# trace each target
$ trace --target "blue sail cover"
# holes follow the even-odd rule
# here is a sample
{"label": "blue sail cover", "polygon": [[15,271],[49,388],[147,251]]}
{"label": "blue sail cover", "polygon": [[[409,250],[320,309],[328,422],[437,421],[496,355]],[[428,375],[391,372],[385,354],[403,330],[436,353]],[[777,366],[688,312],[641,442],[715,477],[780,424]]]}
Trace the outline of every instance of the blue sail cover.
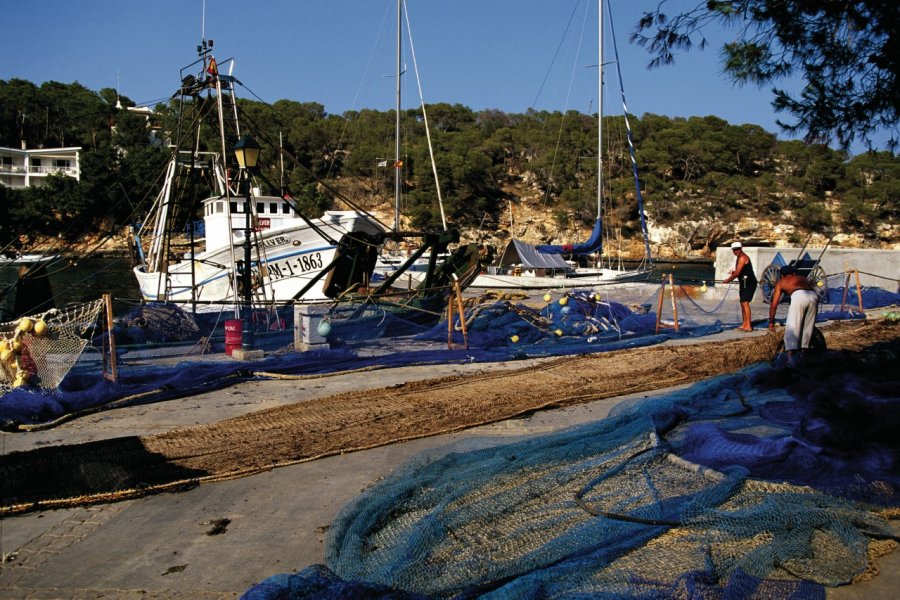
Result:
{"label": "blue sail cover", "polygon": [[545,254],[578,254],[582,255],[600,252],[602,248],[602,237],[601,233],[602,225],[602,219],[598,218],[595,222],[590,238],[585,242],[578,244],[548,245],[539,245],[535,246],[538,252]]}

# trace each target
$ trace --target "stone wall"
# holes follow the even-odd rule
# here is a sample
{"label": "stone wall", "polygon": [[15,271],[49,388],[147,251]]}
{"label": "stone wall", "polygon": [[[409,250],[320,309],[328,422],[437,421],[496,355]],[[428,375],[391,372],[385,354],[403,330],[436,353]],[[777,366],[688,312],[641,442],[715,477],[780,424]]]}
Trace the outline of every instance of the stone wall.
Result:
{"label": "stone wall", "polygon": [[[897,293],[900,279],[900,250],[882,250],[829,248],[823,253],[823,248],[807,247],[803,252],[802,259],[820,260],[819,264],[824,270],[829,279],[829,286],[842,288],[844,280],[841,274],[851,270],[859,270],[861,285],[881,288]],[[779,252],[785,264],[797,259],[801,251],[801,247],[745,247],[744,251],[752,262],[757,278],[761,277],[765,268],[774,262]],[[726,278],[734,267],[735,261],[734,254],[728,245],[716,248],[715,269],[716,282]],[[851,286],[855,285],[855,276],[851,276]]]}

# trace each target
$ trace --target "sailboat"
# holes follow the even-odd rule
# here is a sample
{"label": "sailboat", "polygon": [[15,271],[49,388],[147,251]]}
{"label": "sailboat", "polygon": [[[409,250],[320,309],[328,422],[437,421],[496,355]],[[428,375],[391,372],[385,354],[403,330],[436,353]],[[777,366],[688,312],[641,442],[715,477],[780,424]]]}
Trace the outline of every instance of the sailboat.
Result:
{"label": "sailboat", "polygon": [[[447,250],[447,246],[435,255],[427,256],[422,253],[420,244],[418,250],[411,249],[410,244],[394,245],[389,251],[387,243],[377,257],[374,272],[376,280],[387,279],[397,286],[411,289],[429,287],[434,284],[429,275],[436,263],[450,262],[465,267],[456,269],[456,284],[464,290],[477,275],[478,248],[471,244],[458,248],[454,255]],[[402,58],[403,52],[403,42],[402,29],[405,4],[404,0],[398,0],[396,15],[396,36],[395,112],[394,161],[381,161],[385,165],[394,166],[394,210],[393,229],[387,239],[397,239],[410,237],[409,232],[400,232],[402,173],[401,140],[402,78],[404,71]],[[431,143],[427,112],[422,100],[422,116],[428,141],[432,167],[435,177],[435,189],[440,210],[442,231],[451,236],[452,243],[459,241],[458,231],[448,228],[443,207]],[[410,28],[410,47],[412,47],[412,37]],[[415,53],[412,58],[415,64]]]}
{"label": "sailboat", "polygon": [[[395,108],[394,161],[382,161],[382,165],[394,167],[394,212],[393,229],[395,233],[400,231],[402,172],[401,141],[402,77],[405,70],[403,66],[403,43],[402,26],[405,4],[404,0],[398,0],[396,6],[396,34]],[[423,282],[430,267],[430,259],[422,256],[409,260],[414,255],[414,250],[396,245],[389,249],[384,245],[376,261],[374,274],[376,278],[391,278],[399,285],[405,285],[410,288]],[[435,188],[441,216],[442,230],[448,231],[435,164],[426,109],[422,101],[422,116],[428,141],[431,163],[435,178]],[[463,287],[467,286],[477,272],[472,272],[462,283]],[[450,256],[449,252],[444,252],[437,257],[441,262],[447,260]],[[394,277],[400,270],[405,274],[403,278]],[[412,49],[412,34],[410,29],[410,46]],[[418,78],[418,67],[415,74]],[[413,59],[415,65],[415,53]]]}
{"label": "sailboat", "polygon": [[[515,288],[520,289],[583,288],[599,285],[643,280],[648,276],[652,267],[652,258],[634,147],[625,98],[614,32],[611,26],[613,46],[615,50],[619,85],[621,93],[637,201],[644,241],[645,255],[640,265],[632,269],[611,266],[577,267],[573,259],[595,255],[599,264],[604,242],[603,213],[604,200],[603,177],[603,76],[604,64],[603,39],[604,21],[603,0],[598,0],[598,88],[597,191],[597,216],[588,240],[577,244],[537,245],[514,239],[509,242],[494,265],[489,266],[469,286],[475,288]],[[573,260],[565,260],[566,255],[571,256]]]}
{"label": "sailboat", "polygon": [[[416,249],[403,253],[387,253],[383,244],[375,262],[373,287],[368,296],[360,297],[356,303],[333,303],[326,317],[326,336],[329,342],[348,342],[420,332],[422,326],[431,326],[440,318],[449,301],[460,301],[459,296],[480,271],[480,253],[477,244],[460,244],[460,231],[447,225],[441,204],[442,228],[423,232],[401,231],[400,209],[402,169],[400,133],[401,129],[402,25],[405,1],[397,0],[396,88],[394,179],[394,216],[392,229],[385,233],[385,241]],[[428,133],[427,111],[422,100],[422,117]],[[440,204],[440,188],[434,167],[438,200]],[[458,246],[450,252],[451,244]],[[434,155],[430,151],[433,168]]]}
{"label": "sailboat", "polygon": [[[238,82],[232,73],[234,60],[218,63],[213,55],[213,40],[203,40],[198,47],[199,58],[183,70],[181,84],[175,96],[181,119],[178,130],[172,132],[173,142],[163,184],[143,225],[133,231],[134,272],[143,300],[183,304],[198,312],[220,311],[232,305],[236,309],[249,296],[255,306],[270,306],[298,302],[321,302],[333,298],[366,281],[374,264],[374,254],[369,265],[353,260],[342,269],[342,256],[352,255],[352,249],[379,244],[385,230],[372,216],[360,210],[332,210],[313,220],[300,213],[292,198],[262,195],[254,184],[231,175],[239,172],[233,148],[243,135],[234,94]],[[192,227],[189,240],[179,245],[174,230],[177,222],[193,219],[193,209],[186,218],[175,193],[203,179],[211,185],[210,195],[201,202],[203,219],[200,238]],[[216,131],[216,148],[202,147],[199,128],[205,124]],[[253,290],[248,294],[241,286],[248,279]],[[249,266],[245,265],[248,247],[253,249]],[[244,268],[251,269],[250,278],[244,278]],[[242,193],[242,184],[250,187]]]}

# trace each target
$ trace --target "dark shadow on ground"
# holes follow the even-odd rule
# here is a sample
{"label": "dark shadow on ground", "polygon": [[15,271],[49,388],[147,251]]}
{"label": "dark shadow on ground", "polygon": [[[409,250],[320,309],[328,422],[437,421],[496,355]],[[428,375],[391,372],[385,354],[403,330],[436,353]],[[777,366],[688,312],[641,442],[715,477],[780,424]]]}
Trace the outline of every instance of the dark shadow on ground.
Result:
{"label": "dark shadow on ground", "polygon": [[0,511],[16,513],[63,506],[121,499],[148,493],[149,489],[165,484],[183,483],[172,488],[178,490],[196,485],[196,479],[206,474],[202,471],[184,468],[172,463],[163,455],[148,451],[139,437],[131,436],[82,444],[57,446],[22,452],[13,452],[0,458]]}

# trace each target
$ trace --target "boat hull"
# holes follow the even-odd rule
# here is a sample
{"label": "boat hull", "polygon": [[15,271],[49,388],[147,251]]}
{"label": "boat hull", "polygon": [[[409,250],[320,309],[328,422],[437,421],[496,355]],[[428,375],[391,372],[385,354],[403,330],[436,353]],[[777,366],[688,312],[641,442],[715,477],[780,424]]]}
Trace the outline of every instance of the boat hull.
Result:
{"label": "boat hull", "polygon": [[[364,215],[344,214],[341,219],[313,220],[314,228],[305,223],[287,228],[263,232],[252,250],[251,269],[253,286],[252,297],[254,304],[281,305],[293,302],[324,302],[332,300],[324,294],[327,277],[320,276],[336,258],[337,248],[334,242],[344,234],[355,232],[375,233],[379,230]],[[235,285],[235,269],[229,266],[243,259],[245,249],[240,241],[231,245],[200,253],[179,262],[169,264],[165,271],[147,272],[142,265],[133,269],[142,297],[145,301],[161,301],[183,304],[195,304],[198,311],[216,311],[223,307],[242,303],[244,299],[240,284],[241,275],[238,270],[238,286]],[[297,296],[316,276],[320,278],[301,296]],[[329,232],[329,239],[320,234],[323,229]]]}
{"label": "boat hull", "polygon": [[599,269],[591,274],[569,274],[557,276],[540,276],[480,273],[468,287],[472,288],[505,289],[562,289],[587,288],[595,286],[643,280],[649,276],[649,270],[627,270]]}

